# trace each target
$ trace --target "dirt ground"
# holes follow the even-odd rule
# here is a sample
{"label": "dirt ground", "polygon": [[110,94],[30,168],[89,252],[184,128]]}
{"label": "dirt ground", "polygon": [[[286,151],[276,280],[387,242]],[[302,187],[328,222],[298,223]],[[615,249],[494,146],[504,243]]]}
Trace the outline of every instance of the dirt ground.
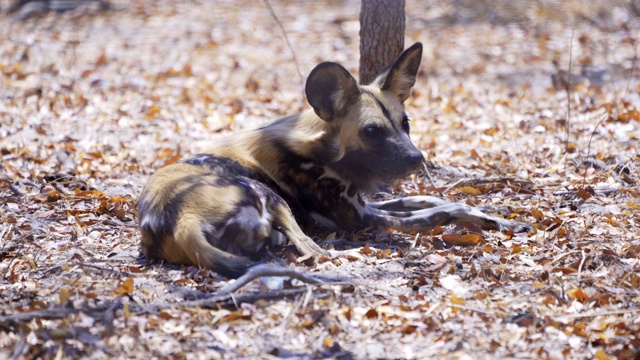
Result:
{"label": "dirt ground", "polygon": [[315,286],[272,278],[252,282],[233,294],[202,300],[232,282],[200,268],[148,263],[139,253],[134,204],[148,176],[164,165],[200,151],[228,133],[252,128],[303,109],[303,78],[320,61],[338,61],[355,74],[359,65],[358,1],[270,1],[292,45],[288,48],[278,24],[262,1],[111,1],[111,10],[82,9],[21,19],[7,12],[10,2],[0,3],[0,340],[0,358],[387,358],[552,358],[639,359],[640,351],[640,71],[637,59],[640,34],[640,4],[636,1],[517,1],[407,1],[406,47],[419,40],[425,47],[418,83],[407,105],[414,142],[423,150],[430,164],[427,171],[381,190],[377,197],[429,194],[474,205],[506,207],[509,217],[534,224],[530,234],[480,233],[473,229],[439,228],[424,233],[406,234],[374,229],[356,234],[310,234],[330,250],[338,238],[352,243],[350,254],[335,256],[313,266],[298,264],[290,247],[274,253],[300,271],[325,278],[327,283]]}

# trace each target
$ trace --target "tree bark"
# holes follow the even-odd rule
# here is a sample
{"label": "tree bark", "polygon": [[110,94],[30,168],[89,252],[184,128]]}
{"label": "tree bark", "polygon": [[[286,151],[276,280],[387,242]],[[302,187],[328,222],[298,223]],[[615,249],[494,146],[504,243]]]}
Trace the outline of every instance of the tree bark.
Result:
{"label": "tree bark", "polygon": [[359,76],[360,84],[370,84],[380,72],[393,63],[402,51],[404,47],[405,15],[405,0],[362,0],[360,16],[360,61]]}

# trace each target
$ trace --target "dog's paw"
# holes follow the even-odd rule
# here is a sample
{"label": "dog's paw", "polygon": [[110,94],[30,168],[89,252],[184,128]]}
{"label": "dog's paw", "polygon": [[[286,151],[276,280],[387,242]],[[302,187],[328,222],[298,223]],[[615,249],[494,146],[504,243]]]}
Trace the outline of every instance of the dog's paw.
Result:
{"label": "dog's paw", "polygon": [[532,227],[530,224],[514,221],[504,220],[500,222],[500,231],[512,231],[515,233],[527,233],[531,231]]}

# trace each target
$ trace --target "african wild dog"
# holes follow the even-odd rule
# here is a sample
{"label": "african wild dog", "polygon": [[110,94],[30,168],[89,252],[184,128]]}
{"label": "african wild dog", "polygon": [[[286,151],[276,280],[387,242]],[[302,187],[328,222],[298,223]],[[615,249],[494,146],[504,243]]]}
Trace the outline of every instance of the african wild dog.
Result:
{"label": "african wild dog", "polygon": [[406,232],[427,230],[437,225],[468,221],[486,229],[527,231],[528,225],[494,217],[461,203],[453,203],[430,196],[419,196],[366,204],[361,197],[361,191],[369,191],[381,184],[404,177],[421,167],[424,155],[411,142],[409,136],[409,120],[402,104],[409,97],[421,61],[422,44],[416,43],[401,54],[397,61],[368,85],[360,86],[348,71],[339,64],[330,62],[321,63],[312,70],[306,82],[305,92],[312,109],[280,119],[262,128],[227,138],[205,153],[161,169],[151,177],[139,199],[137,207],[142,235],[142,251],[148,258],[202,266],[229,277],[238,277],[255,263],[243,256],[258,253],[267,244],[283,244],[287,238],[302,253],[317,257],[326,253],[299,227],[313,222],[331,229],[354,230],[380,226]]}

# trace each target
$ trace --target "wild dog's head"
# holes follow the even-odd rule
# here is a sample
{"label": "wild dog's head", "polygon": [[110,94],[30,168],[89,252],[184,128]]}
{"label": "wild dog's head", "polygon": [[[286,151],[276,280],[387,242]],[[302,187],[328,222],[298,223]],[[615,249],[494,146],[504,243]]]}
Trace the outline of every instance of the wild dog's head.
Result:
{"label": "wild dog's head", "polygon": [[397,61],[379,75],[371,84],[359,86],[353,76],[343,67],[336,63],[328,62],[322,63],[312,70],[307,80],[305,91],[310,104],[321,119],[331,124],[335,131],[333,146],[337,147],[338,158],[330,166],[340,174],[347,176],[361,188],[367,190],[373,188],[378,184],[404,177],[419,168],[423,161],[423,154],[414,146],[409,137],[409,120],[404,110],[404,101],[409,97],[411,88],[414,86],[422,54],[422,43],[416,43],[401,54]]}

